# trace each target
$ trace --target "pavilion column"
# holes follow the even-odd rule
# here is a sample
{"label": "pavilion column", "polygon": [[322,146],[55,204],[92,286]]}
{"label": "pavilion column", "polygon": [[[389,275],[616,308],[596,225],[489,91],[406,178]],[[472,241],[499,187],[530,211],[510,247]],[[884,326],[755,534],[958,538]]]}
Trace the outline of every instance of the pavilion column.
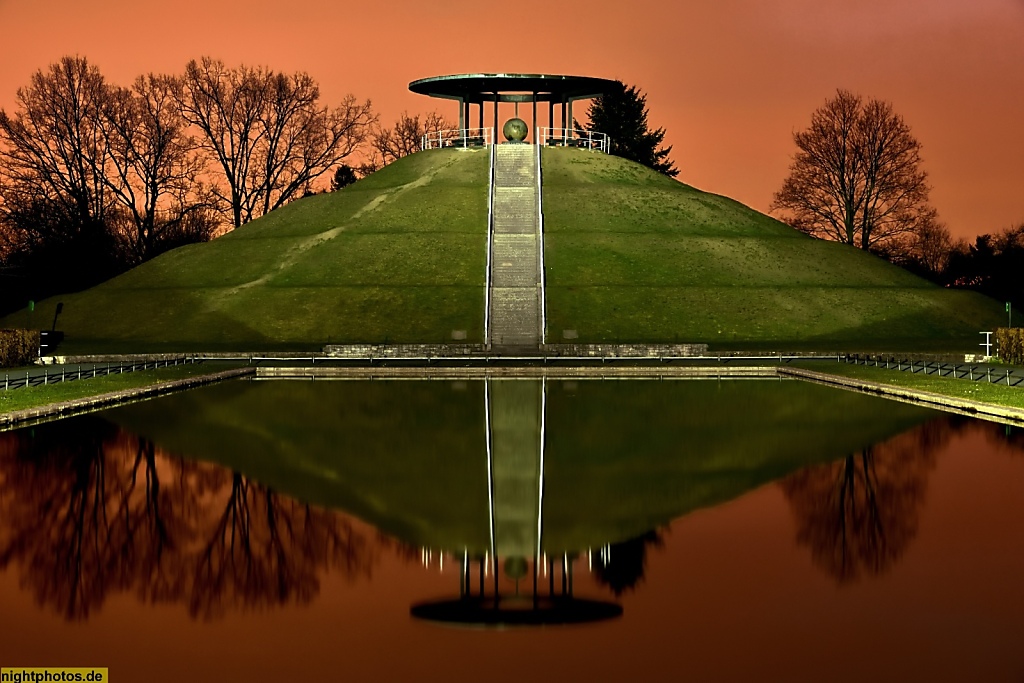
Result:
{"label": "pavilion column", "polygon": [[464,98],[458,98],[459,104],[459,129],[461,130],[465,128],[465,102]]}
{"label": "pavilion column", "polygon": [[555,108],[554,100],[554,96],[552,92],[549,102],[549,128],[554,130],[554,106]]}
{"label": "pavilion column", "polygon": [[496,145],[498,142],[498,137],[499,133],[498,126],[498,115],[499,93],[495,92],[494,95],[494,139],[493,141]]}
{"label": "pavilion column", "polygon": [[482,96],[478,106],[479,110],[478,112],[479,116],[479,125],[478,127],[482,130],[484,127],[484,102]]}
{"label": "pavilion column", "polygon": [[469,127],[470,121],[470,103],[467,99],[464,104],[464,111],[463,124],[462,128],[465,129]]}
{"label": "pavilion column", "polygon": [[574,121],[572,113],[572,108],[573,98],[569,97],[568,102],[567,129],[570,129],[574,127]]}
{"label": "pavilion column", "polygon": [[533,92],[532,96],[533,114],[532,118],[534,142],[535,144],[539,144],[539,139],[538,130],[539,126],[537,118],[538,114],[537,109],[537,93]]}
{"label": "pavilion column", "polygon": [[568,130],[569,127],[567,118],[568,112],[567,104],[568,100],[567,96],[563,96],[562,101],[562,124],[563,132]]}

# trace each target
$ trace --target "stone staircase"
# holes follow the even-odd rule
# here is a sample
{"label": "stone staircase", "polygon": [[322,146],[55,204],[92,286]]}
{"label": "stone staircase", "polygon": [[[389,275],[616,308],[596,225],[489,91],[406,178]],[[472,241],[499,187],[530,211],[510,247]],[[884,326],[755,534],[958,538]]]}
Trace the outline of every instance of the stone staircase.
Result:
{"label": "stone staircase", "polygon": [[490,332],[488,341],[492,347],[508,352],[536,350],[542,341],[541,304],[540,244],[537,187],[536,150],[533,145],[517,144],[497,145],[495,153],[493,210],[493,230],[491,234],[490,311]]}

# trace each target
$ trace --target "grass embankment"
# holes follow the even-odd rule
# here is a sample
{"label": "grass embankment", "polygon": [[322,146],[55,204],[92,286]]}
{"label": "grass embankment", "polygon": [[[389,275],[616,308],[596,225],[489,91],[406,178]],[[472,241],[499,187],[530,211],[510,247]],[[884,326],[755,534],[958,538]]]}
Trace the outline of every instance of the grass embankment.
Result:
{"label": "grass embankment", "polygon": [[[854,379],[864,380],[901,388],[934,393],[955,398],[973,400],[1007,407],[1024,408],[1024,387],[1012,387],[980,381],[958,379],[866,366],[841,363],[828,364],[812,363],[794,363],[792,366]],[[994,371],[993,376],[1001,374]]]}
{"label": "grass embankment", "polygon": [[[545,148],[544,163],[549,340],[557,343],[565,330],[576,330],[580,342],[706,342],[714,349],[883,351],[887,350],[938,351],[976,348],[977,331],[996,327],[1003,318],[1000,304],[976,294],[939,288],[877,258],[841,244],[815,240],[725,197],[701,192],[624,159],[580,150]],[[481,342],[485,283],[488,152],[483,150],[432,150],[411,155],[341,191],[299,200],[212,242],[177,249],[91,290],[40,302],[35,316],[50,321],[58,299],[66,304],[58,325],[68,334],[60,353],[315,349],[327,343],[450,342],[454,330],[466,331],[466,342]],[[0,320],[0,326],[20,326],[26,317],[21,312]]]}
{"label": "grass embankment", "polygon": [[58,403],[172,381],[210,374],[229,369],[226,365],[211,366],[202,364],[189,364],[155,369],[84,378],[52,384],[0,391],[0,414]]}
{"label": "grass embankment", "polygon": [[[801,382],[755,381],[668,381],[608,382],[584,381],[548,382],[544,498],[544,539],[548,551],[580,549],[628,539],[696,509],[724,502],[809,464],[843,457],[934,417],[935,411]],[[488,485],[483,382],[228,382],[105,411],[104,416],[177,455],[221,463],[281,492],[305,501],[345,510],[410,543],[437,548],[483,551],[489,544]],[[539,410],[539,402],[524,406],[506,401],[494,404],[494,456],[496,473],[519,470],[532,461],[520,449],[536,447],[536,421],[516,418],[518,409]],[[503,510],[513,520],[521,520],[520,509]],[[531,506],[536,500],[529,492],[520,498]],[[520,484],[532,491],[528,476]]]}
{"label": "grass embankment", "polygon": [[[486,245],[488,156],[486,150],[438,150],[411,155],[341,191],[300,199],[210,243],[176,249],[93,289],[40,302],[35,313],[41,321],[52,319],[57,299],[66,303],[58,324],[67,334],[60,353],[232,350],[315,349],[328,342],[450,342],[453,330],[466,330],[468,342],[482,340]],[[11,314],[0,326],[24,324],[24,314]]]}
{"label": "grass embankment", "polygon": [[577,330],[580,342],[707,342],[714,349],[903,350],[930,351],[975,348],[978,330],[991,329],[1001,321],[999,303],[971,292],[945,290],[873,256],[844,245],[812,239],[771,218],[726,197],[705,193],[622,159],[579,150],[546,148],[543,153],[549,340],[560,340],[565,329]]}

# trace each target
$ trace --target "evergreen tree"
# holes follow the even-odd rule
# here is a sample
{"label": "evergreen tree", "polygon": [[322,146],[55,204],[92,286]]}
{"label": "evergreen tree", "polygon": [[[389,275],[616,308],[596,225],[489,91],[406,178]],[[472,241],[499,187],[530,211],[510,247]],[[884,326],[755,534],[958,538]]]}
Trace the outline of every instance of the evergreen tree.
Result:
{"label": "evergreen tree", "polygon": [[590,122],[588,130],[607,134],[611,139],[611,153],[635,161],[674,178],[679,171],[669,157],[672,147],[661,147],[665,134],[664,128],[650,130],[648,124],[648,112],[645,95],[634,86],[627,86],[619,80],[612,89],[600,97],[593,100],[588,111]]}
{"label": "evergreen tree", "polygon": [[346,164],[341,164],[334,173],[331,180],[331,191],[334,192],[342,189],[354,183],[358,180],[355,170]]}

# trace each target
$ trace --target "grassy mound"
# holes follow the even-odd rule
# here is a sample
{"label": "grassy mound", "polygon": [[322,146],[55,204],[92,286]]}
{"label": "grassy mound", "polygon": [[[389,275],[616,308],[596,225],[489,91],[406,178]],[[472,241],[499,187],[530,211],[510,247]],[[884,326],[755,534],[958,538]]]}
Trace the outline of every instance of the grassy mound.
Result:
{"label": "grassy mound", "polygon": [[[840,244],[814,240],[728,198],[701,192],[621,158],[562,148],[544,150],[548,341],[557,342],[573,329],[581,342],[706,342],[714,349],[975,350],[980,330],[991,329],[1003,319],[999,304],[974,293],[944,290],[870,255]],[[325,343],[442,343],[462,329],[469,343],[482,341],[486,247],[488,151],[437,150],[409,156],[342,191],[299,200],[211,243],[177,249],[91,290],[48,300],[37,307],[36,320],[51,320],[57,299],[66,302],[59,326],[68,334],[62,352],[107,352],[318,349]],[[24,312],[0,320],[0,327],[24,325]]]}
{"label": "grassy mound", "polygon": [[[438,150],[410,156],[339,192],[309,197],[292,203],[213,242],[176,249],[86,292],[51,299],[37,306],[37,320],[50,320],[58,298],[66,303],[59,324],[68,337],[60,352],[193,350],[316,349],[326,343],[374,341],[438,343],[451,340],[452,330],[466,330],[468,341],[482,340],[486,245],[488,156],[485,150]],[[11,323],[24,324],[24,313],[10,315]]]}
{"label": "grassy mound", "polygon": [[1002,319],[998,303],[971,292],[945,290],[873,256],[844,245],[812,239],[767,216],[727,198],[699,191],[624,159],[575,150],[547,148],[543,155],[548,315],[548,341],[558,342],[566,330],[576,330],[580,342],[707,342],[714,348],[774,347],[820,349],[975,349],[979,330],[992,330]]}

